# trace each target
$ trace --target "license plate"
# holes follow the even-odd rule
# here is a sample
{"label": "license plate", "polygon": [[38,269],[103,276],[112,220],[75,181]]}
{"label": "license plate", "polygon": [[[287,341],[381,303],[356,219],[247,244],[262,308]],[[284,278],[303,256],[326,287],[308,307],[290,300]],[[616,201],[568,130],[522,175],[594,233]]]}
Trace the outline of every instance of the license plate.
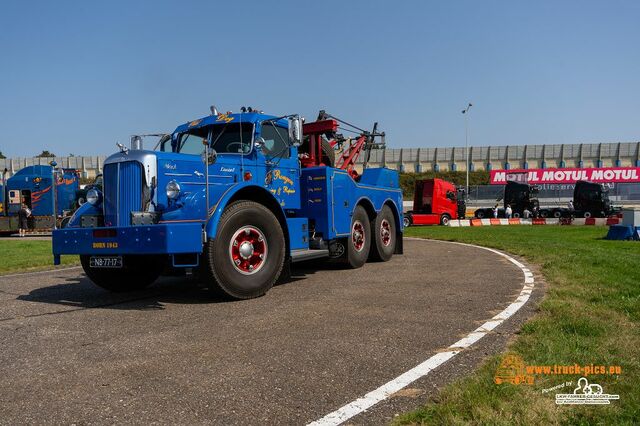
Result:
{"label": "license plate", "polygon": [[92,256],[90,259],[90,268],[122,268],[123,266],[122,256]]}

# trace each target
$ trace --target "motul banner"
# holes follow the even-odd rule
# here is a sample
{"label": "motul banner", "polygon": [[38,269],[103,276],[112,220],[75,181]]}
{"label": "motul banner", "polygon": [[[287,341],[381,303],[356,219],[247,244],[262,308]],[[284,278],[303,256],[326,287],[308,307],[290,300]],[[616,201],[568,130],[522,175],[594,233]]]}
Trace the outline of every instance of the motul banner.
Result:
{"label": "motul banner", "polygon": [[553,184],[574,183],[580,180],[585,180],[597,183],[617,183],[640,182],[640,167],[613,167],[609,168],[574,168],[552,169],[544,169],[492,170],[490,173],[490,184],[503,185],[508,181],[514,181],[523,182],[531,184]]}

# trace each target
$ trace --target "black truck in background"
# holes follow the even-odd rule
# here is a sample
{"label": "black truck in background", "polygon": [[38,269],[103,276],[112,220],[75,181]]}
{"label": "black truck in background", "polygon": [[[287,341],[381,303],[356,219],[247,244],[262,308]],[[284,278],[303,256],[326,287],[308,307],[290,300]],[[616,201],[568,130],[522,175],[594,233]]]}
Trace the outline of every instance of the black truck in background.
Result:
{"label": "black truck in background", "polygon": [[[586,181],[578,181],[575,185],[572,203],[574,207],[547,207],[541,208],[537,196],[539,190],[537,186],[508,180],[504,190],[504,207],[498,208],[498,218],[504,218],[506,205],[510,205],[512,209],[512,217],[524,217],[525,209],[529,211],[532,217],[552,217],[557,218],[582,217],[586,218],[595,217],[607,217],[617,212],[617,209],[612,206],[609,197],[608,188],[600,184]],[[481,208],[474,212],[475,218],[493,218],[493,208]]]}

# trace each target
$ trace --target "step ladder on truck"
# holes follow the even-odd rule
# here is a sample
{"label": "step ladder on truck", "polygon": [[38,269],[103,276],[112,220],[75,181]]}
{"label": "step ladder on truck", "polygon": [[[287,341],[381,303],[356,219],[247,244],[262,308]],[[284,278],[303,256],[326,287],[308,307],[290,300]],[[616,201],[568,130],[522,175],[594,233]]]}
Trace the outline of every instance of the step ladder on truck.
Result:
{"label": "step ladder on truck", "polygon": [[[95,284],[112,291],[138,290],[148,286],[164,273],[187,269],[196,271],[212,290],[226,297],[244,299],[260,296],[267,292],[291,263],[311,259],[330,259],[351,268],[361,268],[368,260],[385,261],[402,252],[402,196],[397,172],[384,168],[367,168],[359,175],[354,165],[362,153],[366,164],[371,150],[384,144],[384,133],[360,129],[322,111],[316,121],[304,124],[298,115],[274,116],[244,106],[239,113],[220,113],[211,106],[211,114],[178,126],[173,133],[162,137],[154,150],[143,150],[139,137],[132,138],[132,148],[120,147],[119,151],[105,160],[103,171],[103,188],[88,191],[85,203],[76,211],[66,227],[53,232],[54,263],[58,264],[62,255],[79,255],[86,274]],[[338,132],[341,125],[344,131],[354,131],[355,137],[347,138]]]}

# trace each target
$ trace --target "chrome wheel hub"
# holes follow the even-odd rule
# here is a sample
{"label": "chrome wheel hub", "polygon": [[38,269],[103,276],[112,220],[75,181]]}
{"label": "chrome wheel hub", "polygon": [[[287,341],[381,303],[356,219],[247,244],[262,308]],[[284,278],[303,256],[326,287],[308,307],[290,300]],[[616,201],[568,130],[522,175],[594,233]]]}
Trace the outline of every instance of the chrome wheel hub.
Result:
{"label": "chrome wheel hub", "polygon": [[365,237],[364,228],[363,224],[359,221],[354,221],[352,228],[352,242],[353,246],[357,252],[362,251],[365,244]]}
{"label": "chrome wheel hub", "polygon": [[388,220],[386,219],[381,220],[380,233],[381,242],[382,242],[384,246],[389,246],[391,243],[391,226]]}
{"label": "chrome wheel hub", "polygon": [[247,275],[253,274],[259,271],[264,265],[267,258],[268,250],[268,245],[265,237],[263,233],[259,228],[251,226],[244,226],[237,230],[232,237],[229,246],[229,257],[236,270],[241,273]]}

